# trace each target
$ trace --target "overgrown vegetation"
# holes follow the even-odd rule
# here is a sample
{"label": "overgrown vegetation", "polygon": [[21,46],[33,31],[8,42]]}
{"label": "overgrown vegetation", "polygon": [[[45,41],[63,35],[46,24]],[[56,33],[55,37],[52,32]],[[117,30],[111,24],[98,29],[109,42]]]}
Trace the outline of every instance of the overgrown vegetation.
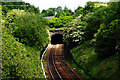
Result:
{"label": "overgrown vegetation", "polygon": [[64,25],[70,23],[73,19],[73,17],[71,16],[63,16],[59,18],[56,17],[49,20],[49,27],[52,28],[57,28],[64,27]]}
{"label": "overgrown vegetation", "polygon": [[[3,79],[24,78],[43,78],[42,69],[41,71],[40,62],[40,56],[41,52],[46,45],[49,41],[46,25],[48,24],[48,29],[53,28],[49,30],[57,30],[56,28],[64,29],[63,36],[63,41],[64,41],[67,54],[64,54],[68,57],[71,54],[73,58],[79,66],[80,66],[85,70],[80,70],[76,65],[72,63],[72,65],[76,67],[78,72],[88,79],[92,79],[87,75],[84,73],[87,72],[94,78],[98,80],[104,79],[111,80],[119,80],[120,72],[119,74],[120,68],[119,69],[120,63],[120,36],[119,38],[120,30],[120,2],[98,3],[100,2],[87,2],[86,6],[84,8],[79,6],[75,11],[75,13],[74,13],[69,9],[66,6],[63,10],[61,6],[60,6],[56,8],[50,8],[47,10],[43,10],[41,14],[39,13],[39,9],[27,3],[21,2],[23,3],[17,3],[5,2],[2,6],[2,19],[3,17],[2,24],[3,22],[2,28],[3,32],[2,33],[3,38],[2,41],[2,67]],[[47,20],[42,17],[43,16],[54,16],[56,17],[48,20]],[[24,6],[15,6],[17,5],[26,5]],[[6,6],[8,5],[14,5],[12,6]]]}
{"label": "overgrown vegetation", "polygon": [[[79,15],[78,17],[66,26],[67,27],[64,31],[63,36],[64,41],[66,45],[69,49],[65,49],[69,51],[66,52],[71,52],[66,54],[68,55],[71,53],[74,59],[77,63],[79,65],[83,68],[84,68],[85,72],[87,71],[93,78],[100,79],[119,80],[119,75],[120,77],[119,70],[120,70],[119,67],[120,49],[120,45],[119,41],[120,41],[119,35],[120,29],[120,14],[119,10],[120,6],[120,2],[110,2],[106,4],[104,3],[88,2],[86,6],[83,8],[78,8],[77,12],[76,10],[76,15],[80,14]],[[85,76],[87,75],[84,75],[86,78],[91,79],[88,77]],[[82,74],[82,71],[79,72]],[[112,65],[113,64],[115,65]]]}
{"label": "overgrown vegetation", "polygon": [[[2,25],[2,79],[24,79],[39,79],[44,78],[43,73],[41,67],[40,59],[40,55],[43,49],[49,42],[49,38],[47,31],[46,26],[48,23],[48,21],[37,13],[36,15],[34,11],[34,10],[30,12],[25,10],[22,7],[22,10],[19,9],[20,7],[17,9],[13,7],[11,8],[7,7],[7,9],[10,11],[6,12],[2,12],[4,15],[4,13],[7,15],[3,16]],[[11,4],[9,1],[9,4],[15,5],[15,4],[11,2]]]}
{"label": "overgrown vegetation", "polygon": [[42,50],[48,42],[48,34],[45,27],[46,27],[47,23],[46,19],[43,18],[39,15],[31,14],[27,12],[25,12],[21,10],[11,10],[11,12],[7,13],[7,15],[5,19],[8,22],[4,25],[10,29],[12,34],[13,34],[14,37],[18,38],[19,42],[23,43],[24,44],[28,45],[32,47],[34,46],[37,47],[37,48]]}
{"label": "overgrown vegetation", "polygon": [[[117,20],[113,20],[110,24],[106,26],[103,24],[99,30],[96,34],[96,42],[95,46],[96,52],[97,52],[99,57],[107,57],[113,55],[117,54],[115,53],[120,54],[119,50],[120,48],[120,36],[119,38],[120,30],[120,19],[115,19]],[[102,48],[104,49],[101,49]]]}
{"label": "overgrown vegetation", "polygon": [[84,71],[78,70],[80,74],[81,74],[89,80],[89,79],[92,80],[93,80],[93,78],[97,79],[98,80],[102,80],[100,79],[107,80],[119,80],[119,75],[120,77],[119,70],[120,70],[119,67],[119,59],[120,55],[118,56],[119,55],[110,56],[109,58],[103,59],[102,60],[98,58],[97,53],[96,53],[94,48],[93,46],[91,47],[90,41],[88,41],[83,44],[79,46],[72,49],[71,50],[70,52],[72,53],[74,59],[77,63],[78,64],[81,66],[82,66],[82,68],[90,74],[92,75],[92,78],[89,77],[85,75]]}
{"label": "overgrown vegetation", "polygon": [[48,8],[47,10],[43,9],[41,13],[44,17],[50,16],[54,16],[58,18],[62,16],[70,16],[74,13],[71,12],[73,11],[69,9],[65,6],[63,10],[61,6],[56,7],[58,8]]}
{"label": "overgrown vegetation", "polygon": [[[65,27],[65,25],[69,23],[73,20],[75,16],[73,14],[72,10],[69,9],[65,6],[63,10],[61,6],[56,7],[58,8],[48,8],[48,10],[42,10],[41,15],[49,19],[48,22],[49,20],[49,25],[47,25],[51,28],[60,28]],[[51,19],[50,17],[51,15]],[[53,17],[53,18],[52,19],[52,17]]]}
{"label": "overgrown vegetation", "polygon": [[13,35],[9,34],[9,29],[8,29],[5,27],[3,27],[3,33],[2,38],[3,36],[2,43],[2,79],[8,79],[19,78],[17,79],[22,78],[20,79],[27,78],[25,79],[30,78],[34,78],[32,79],[39,78],[44,78],[41,67],[40,60],[40,53],[42,53],[35,48],[27,46],[24,45],[26,44],[23,44],[17,41],[17,37],[16,39]]}

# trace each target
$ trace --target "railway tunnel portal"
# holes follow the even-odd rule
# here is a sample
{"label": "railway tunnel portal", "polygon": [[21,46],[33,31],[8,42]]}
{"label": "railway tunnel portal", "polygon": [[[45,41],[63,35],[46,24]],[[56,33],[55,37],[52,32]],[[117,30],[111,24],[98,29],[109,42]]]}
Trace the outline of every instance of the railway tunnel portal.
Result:
{"label": "railway tunnel portal", "polygon": [[63,44],[63,30],[53,30],[55,31],[50,30],[49,33],[49,34],[51,38],[51,44]]}

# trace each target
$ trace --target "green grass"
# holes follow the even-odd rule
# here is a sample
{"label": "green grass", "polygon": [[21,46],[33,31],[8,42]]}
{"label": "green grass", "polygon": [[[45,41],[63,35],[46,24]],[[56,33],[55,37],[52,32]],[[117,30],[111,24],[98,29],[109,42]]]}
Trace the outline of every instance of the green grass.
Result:
{"label": "green grass", "polygon": [[[100,80],[98,79],[103,80],[103,79],[106,80],[119,80],[120,76],[119,70],[120,72],[119,65],[119,60],[118,60],[120,57],[120,55],[117,55],[111,56],[108,58],[102,60],[98,59],[97,54],[96,52],[95,54],[95,50],[93,46],[90,46],[89,41],[85,42],[84,44],[80,45],[79,46],[72,49],[71,50],[70,52],[73,54],[73,57],[76,62],[86,70],[84,71],[87,71],[91,76],[92,74],[92,77],[97,79]],[[75,67],[79,73],[89,80],[91,78],[87,76],[83,73],[83,71],[76,67],[77,66],[73,63],[69,63],[72,65],[74,66],[72,67]]]}
{"label": "green grass", "polygon": [[2,43],[2,79],[15,78],[44,78],[43,73],[41,68],[40,59],[40,50],[39,52],[36,48],[32,47],[29,47],[23,44],[18,42],[16,38],[14,38],[11,34],[7,33],[10,31],[8,29],[4,28],[3,29],[3,33],[2,38],[3,36]]}

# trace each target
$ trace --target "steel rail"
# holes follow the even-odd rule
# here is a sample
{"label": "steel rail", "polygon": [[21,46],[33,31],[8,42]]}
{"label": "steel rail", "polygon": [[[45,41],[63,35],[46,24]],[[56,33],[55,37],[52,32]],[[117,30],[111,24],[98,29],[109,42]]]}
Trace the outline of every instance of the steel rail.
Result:
{"label": "steel rail", "polygon": [[50,74],[51,75],[53,80],[55,80],[55,79],[50,69],[49,62],[49,56],[48,58],[48,67]]}
{"label": "steel rail", "polygon": [[[71,80],[75,79],[80,80],[81,80],[70,68],[69,66],[68,68],[68,65],[66,63],[63,55],[60,55],[62,56],[57,58],[59,58],[58,61],[59,61],[61,66],[66,73],[69,77]],[[62,57],[63,60],[59,59]],[[66,67],[67,71],[65,69]],[[63,64],[64,62],[64,66]],[[64,67],[65,67],[65,68],[64,69]],[[68,71],[69,71],[69,72],[68,73]],[[72,76],[71,77],[71,75],[72,75]]]}
{"label": "steel rail", "polygon": [[[59,76],[59,78],[57,78],[58,79],[60,78],[62,80],[63,80],[62,77],[60,75],[56,67],[54,62],[54,58],[53,57],[54,57],[54,53],[51,53],[51,51],[50,51],[50,56],[48,56],[48,68],[51,76],[51,75],[53,80],[56,80],[56,78],[55,78],[56,76],[55,77],[50,68],[50,59],[52,59],[53,68],[56,71],[55,73],[57,73],[58,76]],[[51,49],[52,50],[52,49]]]}
{"label": "steel rail", "polygon": [[[66,61],[64,66],[63,64],[62,62],[61,65],[61,66],[66,73],[70,78],[72,80],[74,79],[81,80],[70,68],[70,67],[67,66]],[[65,68],[69,70],[66,70],[64,70],[66,69],[63,67],[67,67]]]}
{"label": "steel rail", "polygon": [[[57,49],[55,48],[54,47],[53,45],[50,50],[50,52],[48,58],[48,68],[51,76],[53,80],[59,80],[57,79],[64,80],[64,77],[63,79],[59,72],[56,66],[55,62],[55,58],[59,59],[58,60],[59,63],[60,61],[60,65],[63,70],[66,74],[67,76],[68,74],[69,79],[72,80],[82,80],[78,77],[79,76],[75,74],[67,64],[62,53],[61,57],[60,54],[56,53],[59,55],[55,55]],[[58,52],[59,50],[59,49],[63,48],[61,46],[58,48]],[[61,61],[61,59],[62,59],[62,60]],[[51,63],[51,64],[50,65],[50,63]]]}
{"label": "steel rail", "polygon": [[62,80],[63,80],[58,71],[55,65],[53,56],[55,55],[52,55],[53,64],[55,69],[57,73],[61,79]]}

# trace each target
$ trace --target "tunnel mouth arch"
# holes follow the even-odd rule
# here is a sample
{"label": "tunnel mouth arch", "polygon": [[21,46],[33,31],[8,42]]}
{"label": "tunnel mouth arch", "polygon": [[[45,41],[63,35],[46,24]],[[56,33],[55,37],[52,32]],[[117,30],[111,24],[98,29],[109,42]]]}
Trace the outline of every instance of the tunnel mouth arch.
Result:
{"label": "tunnel mouth arch", "polygon": [[53,34],[51,37],[51,44],[63,44],[63,35],[58,33],[57,34]]}

